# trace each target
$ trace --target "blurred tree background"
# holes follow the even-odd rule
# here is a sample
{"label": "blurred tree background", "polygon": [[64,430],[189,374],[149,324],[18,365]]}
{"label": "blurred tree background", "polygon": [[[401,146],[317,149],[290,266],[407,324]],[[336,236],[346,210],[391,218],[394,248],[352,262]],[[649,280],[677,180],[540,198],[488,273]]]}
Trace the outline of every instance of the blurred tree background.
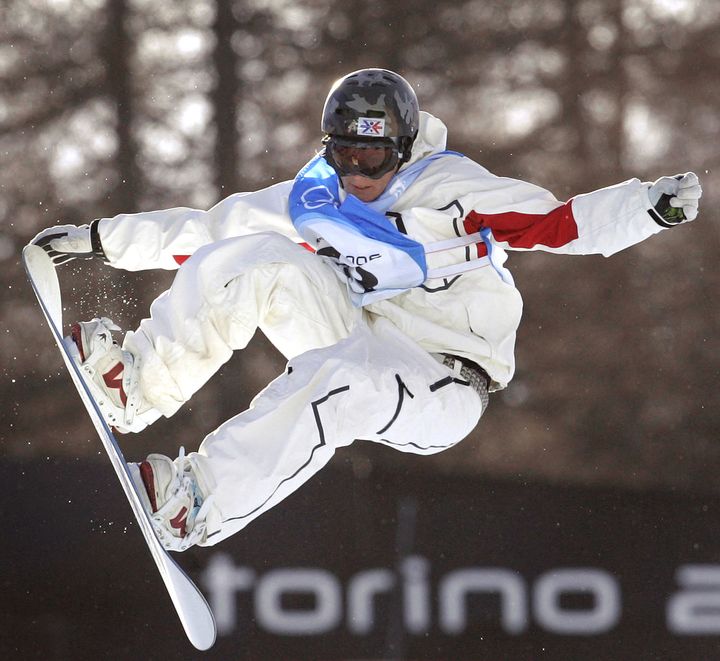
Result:
{"label": "blurred tree background", "polygon": [[[415,85],[422,106],[448,123],[451,148],[462,151],[499,175],[523,178],[547,187],[560,199],[638,176],[642,181],[692,169],[700,175],[705,192],[699,222],[663,234],[609,259],[513,252],[509,264],[526,301],[525,319],[518,336],[518,376],[505,392],[492,396],[490,409],[474,434],[453,450],[431,458],[413,457],[358,443],[338,457],[366,474],[377,461],[403,471],[425,470],[647,488],[720,492],[719,321],[715,295],[719,288],[718,159],[717,138],[720,127],[720,4],[713,0],[455,0],[445,2],[353,0],[6,0],[0,6],[0,161],[1,397],[0,456],[43,458],[60,454],[105,460],[49,336],[21,268],[19,252],[38,230],[57,223],[80,223],[120,213],[180,206],[208,207],[232,192],[257,189],[292,177],[319,147],[319,117],[326,90],[337,77],[363,66],[397,69]],[[246,407],[254,394],[283,369],[283,360],[265,340],[257,336],[247,351],[237,356],[175,417],[121,443],[133,459],[151,450],[173,454],[180,443],[192,450],[220,422]],[[128,329],[144,316],[151,300],[171,283],[172,272],[122,273],[97,263],[74,263],[61,268],[67,319],[107,314]]]}

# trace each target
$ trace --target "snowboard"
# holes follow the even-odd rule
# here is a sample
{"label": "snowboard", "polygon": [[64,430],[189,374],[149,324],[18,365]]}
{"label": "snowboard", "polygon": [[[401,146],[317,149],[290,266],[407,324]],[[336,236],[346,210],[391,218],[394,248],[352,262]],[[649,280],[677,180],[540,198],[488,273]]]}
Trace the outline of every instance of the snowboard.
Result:
{"label": "snowboard", "polygon": [[203,595],[188,575],[181,569],[158,539],[134,485],[121,449],[110,428],[105,421],[77,366],[72,359],[63,342],[61,292],[54,264],[42,248],[32,244],[25,247],[22,254],[23,262],[29,279],[49,327],[73,382],[98,434],[136,519],[152,557],[163,580],[189,641],[199,650],[207,650],[214,644],[216,637],[216,626],[213,613]]}

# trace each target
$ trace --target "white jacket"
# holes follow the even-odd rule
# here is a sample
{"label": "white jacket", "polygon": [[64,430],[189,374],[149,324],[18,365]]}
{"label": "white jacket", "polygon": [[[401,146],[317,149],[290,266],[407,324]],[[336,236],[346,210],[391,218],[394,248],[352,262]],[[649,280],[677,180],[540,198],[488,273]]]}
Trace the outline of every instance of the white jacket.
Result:
{"label": "white jacket", "polygon": [[[522,313],[522,299],[504,265],[507,250],[540,250],[568,254],[613,254],[663,230],[649,215],[648,184],[635,179],[560,202],[549,192],[533,184],[494,175],[468,158],[449,155],[432,162],[385,215],[402,232],[424,245],[485,230],[485,241],[427,255],[429,270],[434,274],[450,271],[449,275],[427,279],[423,285],[366,307],[367,314],[385,317],[427,350],[464,356],[482,365],[493,380],[493,390],[505,387],[513,375],[515,334]],[[293,181],[286,181],[256,192],[233,194],[207,211],[184,208],[114,216],[100,220],[99,233],[110,265],[127,270],[174,269],[201,246],[230,237],[274,230],[302,244],[288,216],[288,198]],[[411,162],[445,150],[447,129],[441,121],[423,112]]]}

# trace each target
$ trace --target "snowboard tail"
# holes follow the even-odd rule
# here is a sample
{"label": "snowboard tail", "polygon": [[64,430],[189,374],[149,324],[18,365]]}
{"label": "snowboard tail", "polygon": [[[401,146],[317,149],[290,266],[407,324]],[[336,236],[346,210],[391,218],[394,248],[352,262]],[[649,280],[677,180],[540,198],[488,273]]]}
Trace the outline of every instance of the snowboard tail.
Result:
{"label": "snowboard tail", "polygon": [[63,341],[61,292],[54,264],[42,248],[32,244],[25,247],[22,255],[25,269],[40,306],[74,384],[110,460],[160,574],[164,582],[188,639],[198,650],[207,650],[214,644],[216,637],[216,626],[213,614],[205,598],[191,579],[178,565],[158,540],[149,517],[143,506],[118,443],[82,377],[78,366],[72,359]]}

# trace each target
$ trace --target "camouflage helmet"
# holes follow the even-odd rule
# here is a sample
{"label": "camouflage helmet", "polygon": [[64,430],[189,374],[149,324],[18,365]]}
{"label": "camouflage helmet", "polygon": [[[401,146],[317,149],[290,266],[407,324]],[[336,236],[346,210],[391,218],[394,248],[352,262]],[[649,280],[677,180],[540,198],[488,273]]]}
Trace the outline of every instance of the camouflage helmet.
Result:
{"label": "camouflage helmet", "polygon": [[419,122],[419,107],[417,98],[411,86],[402,76],[389,70],[374,68],[369,68],[353,72],[341,78],[334,83],[328,95],[323,110],[321,127],[323,132],[328,135],[358,138],[409,138],[410,145],[418,133]]}

